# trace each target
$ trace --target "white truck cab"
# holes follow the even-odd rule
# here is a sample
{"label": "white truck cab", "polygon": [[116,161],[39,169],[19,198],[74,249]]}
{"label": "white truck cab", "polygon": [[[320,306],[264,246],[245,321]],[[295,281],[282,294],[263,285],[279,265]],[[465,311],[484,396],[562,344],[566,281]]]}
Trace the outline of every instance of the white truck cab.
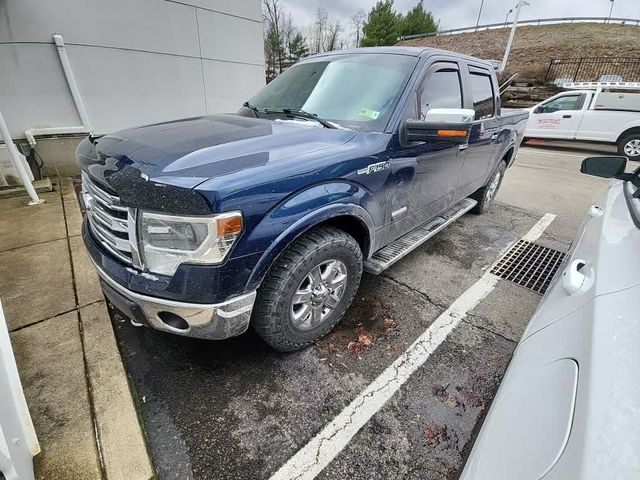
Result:
{"label": "white truck cab", "polygon": [[640,160],[640,82],[577,82],[563,85],[566,90],[530,108],[531,113],[525,132],[525,139],[531,138],[594,142],[617,145],[618,153],[632,160]]}

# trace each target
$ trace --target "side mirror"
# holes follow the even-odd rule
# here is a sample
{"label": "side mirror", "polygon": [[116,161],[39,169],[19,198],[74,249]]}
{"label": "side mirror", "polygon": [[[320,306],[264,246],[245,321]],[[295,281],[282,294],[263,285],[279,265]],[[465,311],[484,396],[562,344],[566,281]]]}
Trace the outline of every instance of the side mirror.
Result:
{"label": "side mirror", "polygon": [[603,156],[601,157],[589,157],[583,160],[580,172],[586,174],[606,178],[616,178],[621,179],[625,178],[625,170],[628,158],[616,156]]}
{"label": "side mirror", "polygon": [[534,109],[533,113],[536,114],[544,113],[543,112],[543,108],[542,106],[538,106]]}
{"label": "side mirror", "polygon": [[404,139],[408,142],[442,141],[457,144],[462,144],[467,143],[473,120],[475,115],[475,111],[471,109],[462,109],[434,108],[427,112],[424,120],[409,119],[404,122]]}

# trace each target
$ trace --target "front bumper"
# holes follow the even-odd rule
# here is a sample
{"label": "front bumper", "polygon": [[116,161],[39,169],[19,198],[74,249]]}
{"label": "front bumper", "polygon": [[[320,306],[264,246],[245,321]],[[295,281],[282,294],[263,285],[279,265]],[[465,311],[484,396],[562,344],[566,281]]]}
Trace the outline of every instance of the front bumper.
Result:
{"label": "front bumper", "polygon": [[155,329],[180,335],[213,340],[220,340],[236,336],[245,332],[249,325],[251,314],[256,296],[256,291],[245,294],[217,304],[197,304],[180,302],[143,295],[127,289],[113,280],[94,263],[100,278],[103,292],[112,303],[135,323],[145,325]]}

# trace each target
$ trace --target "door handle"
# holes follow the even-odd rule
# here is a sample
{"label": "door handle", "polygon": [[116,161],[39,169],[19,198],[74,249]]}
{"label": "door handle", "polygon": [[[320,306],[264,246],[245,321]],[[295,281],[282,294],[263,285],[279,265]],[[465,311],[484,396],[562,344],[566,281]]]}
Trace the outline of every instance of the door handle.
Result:
{"label": "door handle", "polygon": [[563,118],[572,118],[572,115],[566,114],[568,115],[563,115],[562,119]]}
{"label": "door handle", "polygon": [[585,267],[587,266],[587,262],[581,259],[577,259],[572,261],[562,274],[562,283],[565,290],[569,295],[573,295],[581,289],[585,283],[587,276],[584,272]]}

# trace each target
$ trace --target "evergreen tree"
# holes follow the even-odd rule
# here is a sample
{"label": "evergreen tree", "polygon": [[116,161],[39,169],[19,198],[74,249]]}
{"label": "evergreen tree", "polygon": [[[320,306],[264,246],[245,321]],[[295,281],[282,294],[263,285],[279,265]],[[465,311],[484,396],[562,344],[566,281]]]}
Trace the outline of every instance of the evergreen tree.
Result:
{"label": "evergreen tree", "polygon": [[283,62],[284,48],[284,44],[275,24],[269,24],[264,41],[265,49],[265,57],[267,81],[270,81],[282,72],[284,68]]}
{"label": "evergreen tree", "polygon": [[419,34],[437,32],[437,24],[431,12],[425,9],[423,5],[423,0],[420,0],[417,5],[404,16],[400,23],[400,35],[406,36]]}
{"label": "evergreen tree", "polygon": [[296,63],[299,59],[303,57],[309,53],[309,49],[305,38],[302,34],[298,32],[294,36],[289,45],[289,59],[290,65]]}
{"label": "evergreen tree", "polygon": [[397,42],[401,25],[402,17],[398,15],[393,6],[393,0],[379,0],[369,13],[366,21],[363,26],[363,37],[361,41],[361,46],[366,46],[392,45]]}

